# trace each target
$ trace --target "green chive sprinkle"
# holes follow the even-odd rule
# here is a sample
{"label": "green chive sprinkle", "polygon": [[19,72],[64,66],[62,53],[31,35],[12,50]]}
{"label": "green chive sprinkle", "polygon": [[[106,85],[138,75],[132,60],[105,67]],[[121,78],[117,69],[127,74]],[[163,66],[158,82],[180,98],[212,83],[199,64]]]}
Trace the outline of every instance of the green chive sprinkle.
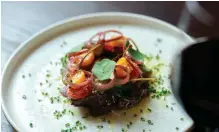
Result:
{"label": "green chive sprinkle", "polygon": [[179,129],[177,126],[176,128],[177,132]]}
{"label": "green chive sprinkle", "polygon": [[153,111],[149,108],[146,109],[150,112],[151,112]]}
{"label": "green chive sprinkle", "polygon": [[26,99],[26,95],[23,95],[22,97],[25,101]]}
{"label": "green chive sprinkle", "polygon": [[142,117],[141,116],[141,121],[145,122],[145,119]]}
{"label": "green chive sprinkle", "polygon": [[153,125],[152,121],[151,120],[147,120],[147,121],[149,125]]}
{"label": "green chive sprinkle", "polygon": [[28,125],[32,128],[33,128],[33,124],[31,123]]}

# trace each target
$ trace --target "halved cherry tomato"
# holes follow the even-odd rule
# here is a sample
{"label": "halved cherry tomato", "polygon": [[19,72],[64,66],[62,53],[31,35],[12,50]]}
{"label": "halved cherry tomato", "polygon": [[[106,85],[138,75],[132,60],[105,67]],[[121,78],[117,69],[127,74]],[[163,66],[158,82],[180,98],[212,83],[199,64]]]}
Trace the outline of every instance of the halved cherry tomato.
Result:
{"label": "halved cherry tomato", "polygon": [[123,47],[127,39],[128,38],[123,37],[117,40],[111,41],[104,44],[104,50],[110,51],[113,52],[115,47]]}
{"label": "halved cherry tomato", "polygon": [[[128,69],[128,73],[132,72],[133,69],[126,59],[127,58],[123,57],[121,58],[117,61],[117,65],[121,65],[127,67]],[[114,69],[116,70],[116,76],[121,78],[126,77],[127,74],[124,70],[124,69],[118,67]]]}
{"label": "halved cherry tomato", "polygon": [[[79,88],[81,89],[76,90],[72,90],[71,87],[67,89],[67,93],[68,97],[72,98],[73,99],[79,99],[83,98],[87,96],[91,90],[92,90],[90,85],[88,85],[84,87]],[[71,79],[73,84],[79,84],[85,81],[86,81],[86,77],[84,72],[80,70],[78,72],[77,70],[77,74],[76,72]]]}
{"label": "halved cherry tomato", "polygon": [[[88,54],[83,61],[81,65],[82,67],[86,67],[90,65],[94,62],[95,57],[94,52],[92,52]],[[86,54],[85,52],[84,54],[80,55],[80,56],[84,57]]]}
{"label": "halved cherry tomato", "polygon": [[84,82],[86,79],[84,72],[82,70],[78,70],[80,71],[77,71],[76,75],[75,73],[74,75],[71,80],[72,80],[73,85],[74,84],[78,84]]}

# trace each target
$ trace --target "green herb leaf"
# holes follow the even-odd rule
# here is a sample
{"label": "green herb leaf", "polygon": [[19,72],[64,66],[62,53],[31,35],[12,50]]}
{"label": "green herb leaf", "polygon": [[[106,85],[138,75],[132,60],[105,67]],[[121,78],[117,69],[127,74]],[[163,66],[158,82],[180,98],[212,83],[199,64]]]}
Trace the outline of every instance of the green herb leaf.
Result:
{"label": "green herb leaf", "polygon": [[[133,58],[134,59],[138,61],[144,61],[145,55],[138,51],[133,49],[134,48],[129,48],[128,51]],[[126,46],[127,48],[130,44],[129,41],[127,41]]]}
{"label": "green herb leaf", "polygon": [[131,48],[128,50],[132,57],[136,60],[140,61],[144,61],[144,56],[145,58],[144,54],[143,54],[140,52]]}
{"label": "green herb leaf", "polygon": [[94,67],[92,68],[92,72],[97,78],[97,79],[101,81],[106,80],[110,78],[114,70],[114,68],[116,64],[114,61],[108,59],[104,59],[100,61],[95,63]]}

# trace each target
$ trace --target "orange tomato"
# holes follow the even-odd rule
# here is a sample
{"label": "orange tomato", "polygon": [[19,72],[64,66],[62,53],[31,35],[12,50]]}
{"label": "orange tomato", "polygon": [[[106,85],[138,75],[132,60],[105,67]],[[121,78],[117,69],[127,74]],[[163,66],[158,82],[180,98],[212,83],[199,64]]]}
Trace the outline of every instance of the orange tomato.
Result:
{"label": "orange tomato", "polygon": [[[88,54],[83,61],[81,65],[81,67],[86,67],[90,65],[94,62],[95,56],[94,52],[92,52]],[[87,54],[85,53],[81,55],[83,57]]]}
{"label": "orange tomato", "polygon": [[[133,69],[126,59],[126,58],[123,57],[121,58],[117,61],[117,65],[121,65],[128,68],[128,75]],[[124,69],[120,68],[121,67],[117,67],[115,68],[116,72],[116,76],[122,78],[126,76],[127,74],[126,70],[125,72]]]}
{"label": "orange tomato", "polygon": [[117,40],[112,41],[105,43],[104,48],[106,50],[113,51],[115,47],[123,47],[123,46],[125,43],[127,39],[128,38],[123,37]]}
{"label": "orange tomato", "polygon": [[85,75],[83,71],[79,70],[72,78],[71,81],[72,79],[72,83],[77,84],[84,82],[86,79]]}

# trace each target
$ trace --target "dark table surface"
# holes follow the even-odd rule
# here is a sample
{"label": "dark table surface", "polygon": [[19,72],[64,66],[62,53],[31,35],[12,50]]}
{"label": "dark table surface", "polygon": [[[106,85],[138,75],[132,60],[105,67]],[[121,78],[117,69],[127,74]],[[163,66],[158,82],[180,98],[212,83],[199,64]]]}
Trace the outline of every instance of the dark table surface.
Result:
{"label": "dark table surface", "polygon": [[[32,35],[40,30],[53,23],[67,18],[83,14],[98,12],[129,12],[147,15],[163,20],[177,26],[181,25],[183,28],[182,22],[179,23],[180,17],[184,8],[185,2],[2,2],[2,34],[1,39],[2,43],[1,50],[1,57],[2,61],[1,66],[1,72],[4,67],[6,62],[12,53],[21,43],[27,39]],[[3,132],[10,132],[14,131],[10,124],[7,121],[2,111],[1,121],[2,121],[1,127]]]}

